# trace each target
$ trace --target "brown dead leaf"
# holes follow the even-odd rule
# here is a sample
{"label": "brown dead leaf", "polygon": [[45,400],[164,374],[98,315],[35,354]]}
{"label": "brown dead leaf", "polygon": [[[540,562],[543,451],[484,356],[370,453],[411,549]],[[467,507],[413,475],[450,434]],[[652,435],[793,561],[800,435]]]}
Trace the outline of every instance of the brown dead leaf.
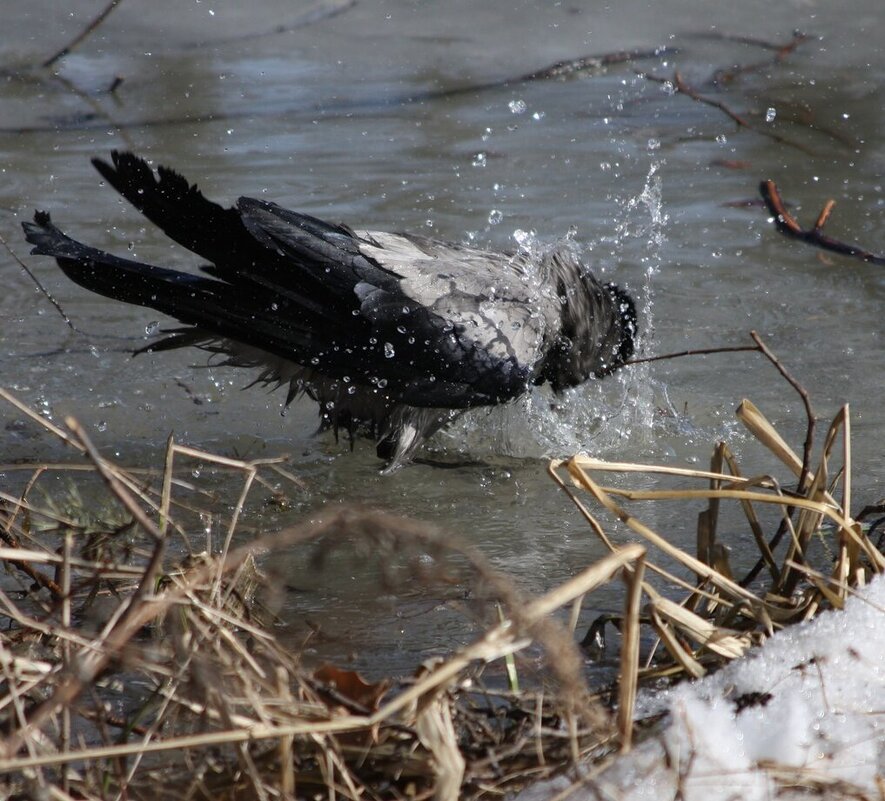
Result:
{"label": "brown dead leaf", "polygon": [[330,664],[325,664],[315,670],[313,676],[317,681],[329,687],[333,692],[328,693],[327,701],[339,704],[343,701],[350,701],[370,712],[377,711],[380,705],[380,701],[389,688],[389,681],[385,680],[374,684],[369,683],[356,671],[342,669]]}

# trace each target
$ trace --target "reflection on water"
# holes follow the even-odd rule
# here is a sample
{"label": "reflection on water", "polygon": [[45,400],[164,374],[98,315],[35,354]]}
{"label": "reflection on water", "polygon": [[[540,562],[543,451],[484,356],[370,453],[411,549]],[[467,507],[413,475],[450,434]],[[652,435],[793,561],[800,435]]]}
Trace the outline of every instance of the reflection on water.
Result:
{"label": "reflection on water", "polygon": [[[884,67],[878,42],[879,4],[870,0],[854,3],[851,20],[835,6],[753,2],[722,7],[671,0],[656,5],[513,2],[428,4],[396,0],[357,4],[337,16],[282,35],[236,40],[238,34],[268,30],[293,18],[291,4],[268,0],[245,8],[123,3],[92,38],[59,63],[59,79],[36,70],[6,76],[0,86],[0,232],[23,255],[18,225],[36,207],[49,209],[61,227],[99,247],[180,269],[192,262],[101,184],[87,160],[125,146],[180,169],[221,203],[245,193],[357,227],[410,231],[491,247],[543,246],[571,236],[595,272],[639,295],[645,354],[748,343],[747,331],[755,328],[811,392],[818,414],[829,418],[844,401],[853,405],[854,495],[862,505],[882,495],[884,409],[881,399],[884,274],[880,268],[827,255],[779,237],[754,201],[761,178],[776,178],[802,219],[812,219],[827,197],[839,200],[827,232],[882,252]],[[302,404],[281,418],[282,395],[239,390],[251,379],[192,354],[129,355],[156,321],[155,313],[106,302],[80,291],[44,260],[27,261],[86,337],[70,331],[14,263],[3,254],[3,382],[55,421],[75,413],[106,452],[137,463],[158,459],[167,435],[221,452],[289,453],[312,493],[291,519],[312,510],[354,503],[379,506],[435,522],[469,538],[528,591],[542,591],[592,561],[602,550],[545,475],[543,457],[585,451],[606,458],[704,464],[716,438],[730,438],[748,472],[774,469],[734,424],[733,409],[749,395],[799,449],[806,425],[800,401],[770,365],[750,354],[646,363],[556,397],[543,390],[504,409],[474,411],[432,444],[445,455],[484,463],[441,471],[419,465],[382,480],[370,447],[312,437],[316,410]],[[390,628],[391,602],[366,577],[340,566],[306,595],[292,595],[290,611],[327,609],[339,632],[361,632],[360,646],[370,650],[375,620],[390,647],[432,648],[459,637],[446,612],[430,611]],[[0,46],[0,66],[38,62],[59,47],[99,9],[77,8],[73,16],[49,0],[12,0]],[[519,83],[505,80],[575,56],[664,45],[680,51],[568,80]],[[19,427],[4,410],[6,458],[56,459],[60,446]],[[822,34],[777,62],[766,47],[689,35],[716,31],[783,42],[797,26]],[[635,73],[637,69],[670,79],[676,70],[700,92],[727,104],[763,133],[741,128],[719,110]],[[692,541],[694,515],[657,509],[649,520],[677,540]],[[618,608],[616,593],[592,599],[597,608]],[[730,70],[729,80],[710,80],[721,66]],[[124,80],[111,95],[104,91],[118,74]],[[733,65],[765,65],[735,72]]]}

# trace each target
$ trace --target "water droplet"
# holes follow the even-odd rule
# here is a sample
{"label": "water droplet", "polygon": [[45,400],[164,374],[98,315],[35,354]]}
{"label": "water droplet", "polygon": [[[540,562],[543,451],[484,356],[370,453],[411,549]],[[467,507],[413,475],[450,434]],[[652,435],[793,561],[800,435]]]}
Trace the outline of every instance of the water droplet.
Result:
{"label": "water droplet", "polygon": [[651,152],[660,149],[661,144],[659,139],[653,138],[649,138],[647,144],[647,149]]}
{"label": "water droplet", "polygon": [[519,99],[517,100],[513,100],[508,103],[508,107],[511,112],[516,115],[521,115],[527,110],[527,106],[524,100]]}
{"label": "water droplet", "polygon": [[719,134],[721,135],[716,136],[715,140],[718,144],[723,145],[727,144],[727,137],[723,134]]}
{"label": "water droplet", "polygon": [[99,432],[103,432],[107,430],[108,425],[106,421],[102,420],[97,423],[95,427]]}
{"label": "water droplet", "polygon": [[523,246],[527,244],[532,237],[531,233],[528,232],[521,229],[515,229],[512,235],[514,239],[518,245]]}
{"label": "water droplet", "polygon": [[351,380],[349,376],[345,375],[344,377],[343,375],[343,380],[345,383],[349,383]]}
{"label": "water droplet", "polygon": [[161,324],[157,321],[150,321],[145,327],[145,334],[148,336],[152,336],[158,333]]}
{"label": "water droplet", "polygon": [[488,223],[491,225],[496,225],[502,222],[504,215],[500,210],[494,209],[488,214]]}
{"label": "water droplet", "polygon": [[310,359],[311,363],[311,364],[315,365],[319,364],[319,359],[318,357],[314,357]]}
{"label": "water droplet", "polygon": [[389,342],[385,342],[383,348],[384,346],[384,354],[386,358],[390,359],[395,356],[395,350],[393,345]]}
{"label": "water droplet", "polygon": [[472,166],[479,167],[485,167],[487,163],[487,155],[483,152],[479,152],[475,154],[472,160]]}
{"label": "water droplet", "polygon": [[397,327],[397,331],[401,334],[406,334],[407,330],[405,326],[401,325]]}
{"label": "water droplet", "polygon": [[357,390],[356,386],[352,385],[348,387],[347,392],[350,396],[351,395],[355,394]]}
{"label": "water droplet", "polygon": [[278,309],[279,308],[277,303],[276,302],[272,302],[270,308],[273,311],[277,311]]}
{"label": "water droplet", "polygon": [[546,115],[547,114],[543,111],[537,111],[532,114],[532,117],[535,121],[539,121],[543,119]]}
{"label": "water droplet", "polygon": [[770,123],[774,121],[776,117],[776,109],[773,107],[768,107],[765,114],[765,122]]}
{"label": "water droplet", "polygon": [[377,386],[382,389],[386,387],[388,383],[389,382],[385,379],[379,379],[377,382]]}

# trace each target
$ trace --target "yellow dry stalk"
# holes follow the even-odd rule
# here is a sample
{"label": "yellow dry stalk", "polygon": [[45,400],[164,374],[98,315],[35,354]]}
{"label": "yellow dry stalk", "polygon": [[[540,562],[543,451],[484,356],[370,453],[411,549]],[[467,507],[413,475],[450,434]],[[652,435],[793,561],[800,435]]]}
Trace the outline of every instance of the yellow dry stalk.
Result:
{"label": "yellow dry stalk", "polygon": [[[703,651],[727,660],[741,656],[754,644],[784,625],[814,616],[823,603],[840,609],[853,586],[865,584],[868,571],[885,572],[885,558],[863,533],[861,525],[850,516],[851,483],[850,416],[847,404],[841,408],[829,426],[815,471],[806,468],[803,494],[786,494],[772,475],[744,477],[727,443],[717,443],[709,470],[605,461],[585,456],[551,462],[549,472],[576,504],[609,550],[616,548],[580,497],[579,489],[588,492],[603,508],[656,548],[695,574],[697,585],[681,604],[665,598],[645,581],[640,588],[648,599],[645,611],[661,641],[676,663],[691,676],[701,676],[706,671],[698,656]],[[739,503],[772,581],[770,591],[760,598],[733,580],[724,546],[716,541],[721,502]],[[632,514],[620,501],[663,501],[668,500],[707,500],[707,508],[699,515],[696,557],[677,547]],[[803,462],[751,400],[743,400],[736,415],[757,440],[797,477],[803,475]],[[596,476],[601,473],[641,473],[693,479],[707,483],[705,489],[632,489],[602,485]],[[808,543],[825,520],[833,524],[838,541],[832,574],[828,578],[811,571],[803,562]],[[779,506],[789,541],[787,554],[778,567],[756,510],[759,504]],[[841,443],[843,466],[829,487],[830,460]],[[687,584],[648,560],[647,567],[681,588]],[[794,591],[798,577],[805,576],[810,586],[801,592]],[[752,622],[749,630],[729,628],[741,619]],[[698,650],[690,654],[684,640],[696,643]],[[705,617],[695,608],[705,599]],[[841,480],[841,500],[834,497]],[[791,511],[799,512],[794,523]]]}
{"label": "yellow dry stalk", "polygon": [[656,608],[652,607],[649,611],[652,624],[661,641],[676,663],[680,665],[686,673],[693,678],[700,678],[706,674],[706,670],[703,666],[680,642],[674,631],[659,615]]}
{"label": "yellow dry stalk", "polygon": [[728,659],[741,657],[753,644],[748,634],[719,627],[710,621],[686,609],[682,606],[664,597],[658,597],[650,602],[659,617],[673,624],[687,636],[701,646]]}

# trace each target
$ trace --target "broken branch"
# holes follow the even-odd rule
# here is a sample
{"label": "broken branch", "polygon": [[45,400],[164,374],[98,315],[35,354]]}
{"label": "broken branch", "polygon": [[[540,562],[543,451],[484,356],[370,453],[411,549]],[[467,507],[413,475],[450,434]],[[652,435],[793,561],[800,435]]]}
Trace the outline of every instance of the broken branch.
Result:
{"label": "broken branch", "polygon": [[823,234],[823,228],[829,218],[835,203],[833,199],[827,201],[812,228],[804,230],[795,218],[788,212],[775,182],[769,179],[760,183],[760,192],[774,220],[777,230],[784,235],[806,242],[822,249],[857,258],[878,265],[885,265],[885,256],[874,253],[860,246],[846,243]]}

